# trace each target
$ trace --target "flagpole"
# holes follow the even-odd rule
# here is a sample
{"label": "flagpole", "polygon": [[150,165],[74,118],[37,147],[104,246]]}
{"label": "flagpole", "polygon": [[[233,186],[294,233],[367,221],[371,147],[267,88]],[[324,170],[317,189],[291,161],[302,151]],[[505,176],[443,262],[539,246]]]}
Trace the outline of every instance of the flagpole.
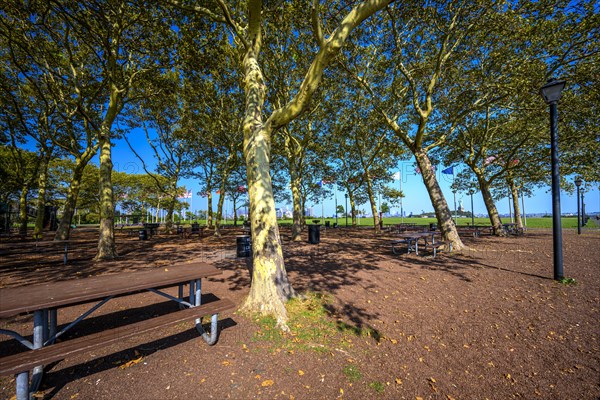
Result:
{"label": "flagpole", "polygon": [[453,189],[454,197],[454,211],[455,217],[454,215],[455,222],[454,220],[455,224],[459,224],[457,222],[457,216],[456,197],[456,187],[454,186],[455,182],[455,175],[453,167],[452,166],[453,183],[454,191]]}

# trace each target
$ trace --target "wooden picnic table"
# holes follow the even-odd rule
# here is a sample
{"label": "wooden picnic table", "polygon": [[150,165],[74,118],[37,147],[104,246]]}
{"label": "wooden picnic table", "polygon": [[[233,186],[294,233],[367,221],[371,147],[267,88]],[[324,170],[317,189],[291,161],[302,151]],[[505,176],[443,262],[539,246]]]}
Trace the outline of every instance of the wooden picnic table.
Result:
{"label": "wooden picnic table", "polygon": [[[201,305],[201,279],[221,274],[220,270],[209,264],[197,262],[196,263],[130,272],[95,276],[79,279],[46,283],[12,288],[0,289],[0,318],[7,318],[30,312],[34,313],[33,339],[32,343],[15,331],[0,329],[0,334],[11,336],[30,350],[13,355],[0,358],[0,375],[17,374],[17,400],[28,399],[30,394],[38,389],[43,372],[43,366],[81,352],[104,346],[109,343],[120,341],[124,338],[140,335],[150,330],[195,319],[197,329],[209,344],[215,344],[217,337],[217,316],[219,312],[233,307],[233,303],[224,299]],[[177,302],[181,306],[179,311],[124,326],[106,330],[90,335],[55,343],[56,339],[80,322],[105,303],[116,297],[136,294],[143,291],[149,291]],[[98,302],[79,317],[58,330],[57,309],[90,302]],[[201,315],[212,315],[210,333],[204,331],[201,322]],[[179,286],[178,298],[162,291],[164,288]],[[189,296],[184,298],[184,288],[189,285]],[[31,388],[29,384],[29,371],[33,368]]]}
{"label": "wooden picnic table", "polygon": [[399,244],[407,244],[407,254],[414,250],[416,255],[418,255],[418,250],[419,246],[418,244],[419,240],[423,240],[426,248],[428,244],[433,245],[435,242],[435,236],[440,234],[435,231],[419,232],[416,231],[412,232],[404,232],[397,235],[401,239],[394,242],[392,246],[392,250],[394,254],[398,254],[395,249],[394,245]]}

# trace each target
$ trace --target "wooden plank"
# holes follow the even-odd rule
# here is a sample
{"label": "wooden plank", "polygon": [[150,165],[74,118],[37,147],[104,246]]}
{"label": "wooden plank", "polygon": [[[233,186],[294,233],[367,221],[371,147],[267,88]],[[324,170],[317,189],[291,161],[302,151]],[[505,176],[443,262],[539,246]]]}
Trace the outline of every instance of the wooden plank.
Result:
{"label": "wooden plank", "polygon": [[0,376],[14,374],[29,370],[38,365],[46,365],[80,353],[90,351],[97,348],[132,337],[137,336],[158,328],[177,324],[204,316],[223,312],[234,307],[234,303],[227,299],[222,299],[213,302],[171,313],[132,324],[73,339],[68,340],[38,349],[5,357],[0,359]]}
{"label": "wooden plank", "polygon": [[118,296],[135,293],[151,288],[159,289],[173,286],[193,280],[218,275],[223,273],[214,266],[201,262],[142,270],[133,272],[102,275],[84,278],[11,288],[0,289],[0,319],[45,308],[56,308],[68,305],[74,305],[101,299],[110,296]]}

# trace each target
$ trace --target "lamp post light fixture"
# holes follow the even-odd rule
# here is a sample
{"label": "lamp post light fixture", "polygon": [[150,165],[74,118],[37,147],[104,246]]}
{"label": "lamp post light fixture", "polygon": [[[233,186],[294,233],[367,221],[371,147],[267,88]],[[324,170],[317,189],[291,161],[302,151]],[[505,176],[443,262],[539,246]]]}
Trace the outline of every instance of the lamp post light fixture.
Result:
{"label": "lamp post light fixture", "polygon": [[345,223],[347,229],[348,226],[348,197],[349,197],[347,193],[345,193],[345,209],[346,225]]}
{"label": "lamp post light fixture", "polygon": [[561,219],[560,196],[559,160],[558,153],[558,117],[557,104],[561,97],[561,93],[565,86],[565,80],[560,80],[550,79],[545,85],[540,88],[540,93],[550,109],[551,158],[552,196],[553,224],[553,244],[554,280],[560,280],[564,279],[563,270],[562,235]]}
{"label": "lamp post light fixture", "polygon": [[577,190],[577,197],[576,195],[577,203],[577,224],[578,234],[581,234],[581,226],[582,226],[581,222],[580,205],[580,187],[582,183],[582,179],[579,175],[574,182],[576,186]]}

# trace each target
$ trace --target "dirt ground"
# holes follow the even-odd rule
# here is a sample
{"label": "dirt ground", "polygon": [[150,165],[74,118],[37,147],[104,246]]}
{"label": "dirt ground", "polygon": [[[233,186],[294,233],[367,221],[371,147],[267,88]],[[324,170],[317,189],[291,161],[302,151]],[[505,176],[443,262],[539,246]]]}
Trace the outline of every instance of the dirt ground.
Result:
{"label": "dirt ground", "polygon": [[[320,245],[289,241],[289,230],[282,229],[286,268],[296,291],[328,294],[330,318],[357,333],[330,338],[327,345],[316,344],[313,348],[285,350],[255,337],[260,328],[254,320],[231,311],[220,316],[221,335],[217,344],[210,347],[198,336],[192,324],[164,329],[145,336],[53,364],[46,374],[38,396],[55,399],[333,399],[337,398],[426,399],[600,399],[600,231],[586,231],[580,236],[566,229],[563,234],[564,274],[577,282],[566,286],[553,280],[552,231],[535,229],[524,237],[464,239],[469,248],[461,253],[443,254],[433,259],[430,253],[393,255],[391,248],[392,233],[375,237],[371,229],[341,229],[322,230]],[[236,258],[236,237],[242,230],[228,229],[221,238],[209,237],[198,238],[158,235],[145,242],[119,232],[117,244],[121,258],[111,263],[92,263],[93,244],[83,244],[71,252],[69,263],[63,267],[60,251],[6,251],[10,244],[0,242],[0,288],[145,268],[172,266],[192,260],[209,261],[223,271],[223,275],[203,281],[203,290],[241,304],[250,284],[245,258]],[[78,332],[95,331],[134,314],[153,314],[175,306],[150,293],[112,300],[79,325]],[[0,328],[15,329],[25,335],[31,333],[32,315],[0,321]],[[14,396],[14,377],[0,377],[0,398],[9,399]],[[59,323],[71,320],[90,307],[85,305],[59,310]],[[19,352],[18,343],[0,336],[0,353]],[[89,239],[96,233],[75,230],[74,238]]]}

